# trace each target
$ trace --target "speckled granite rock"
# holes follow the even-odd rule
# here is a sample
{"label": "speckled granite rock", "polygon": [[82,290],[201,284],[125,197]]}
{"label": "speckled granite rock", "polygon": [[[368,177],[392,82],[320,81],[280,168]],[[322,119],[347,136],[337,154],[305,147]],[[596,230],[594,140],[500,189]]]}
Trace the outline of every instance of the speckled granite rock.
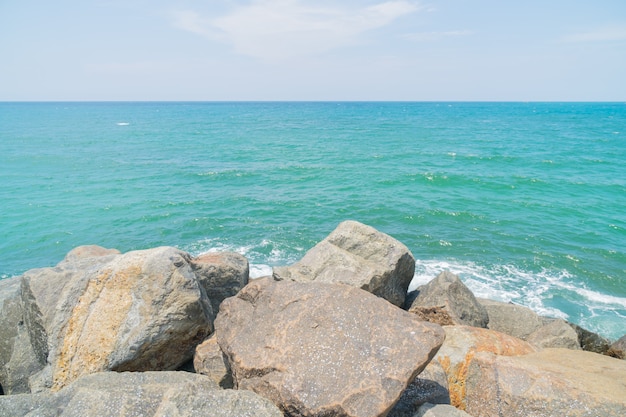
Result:
{"label": "speckled granite rock", "polygon": [[236,388],[252,390],[271,400],[287,415],[301,416],[326,416],[330,415],[363,417],[384,415],[391,409],[407,386],[426,366],[443,342],[444,333],[440,326],[419,321],[416,317],[363,290],[342,284],[302,283],[291,281],[277,281],[268,278],[251,281],[239,294],[224,301],[214,325],[218,343],[228,359]]}

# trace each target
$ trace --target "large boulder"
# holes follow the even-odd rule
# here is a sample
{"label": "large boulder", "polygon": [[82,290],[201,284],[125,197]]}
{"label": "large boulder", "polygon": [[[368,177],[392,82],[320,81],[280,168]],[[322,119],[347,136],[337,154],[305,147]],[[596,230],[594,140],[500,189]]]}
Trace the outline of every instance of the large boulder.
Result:
{"label": "large boulder", "polygon": [[421,319],[443,325],[464,325],[483,328],[487,327],[489,320],[487,310],[477,300],[474,295],[456,275],[448,271],[444,271],[428,283],[418,288],[418,294],[409,308],[410,312],[418,315]]}
{"label": "large boulder", "polygon": [[475,356],[469,368],[466,382],[467,412],[475,417],[492,416],[523,417],[531,416],[538,417],[566,416],[571,417],[626,416],[626,362],[595,353],[578,350],[548,348],[542,351],[522,356],[507,357],[484,353],[480,353]]}
{"label": "large boulder", "polygon": [[389,412],[407,386],[426,366],[443,342],[444,332],[439,326],[419,321],[416,317],[365,291],[348,285],[313,282],[275,281],[269,277],[250,282],[239,294],[224,301],[215,322],[215,333],[220,347],[228,359],[235,385],[238,389],[249,389],[271,400],[287,415],[326,416],[382,416]]}
{"label": "large boulder", "polygon": [[269,401],[249,391],[220,390],[208,377],[185,372],[104,372],[83,376],[58,392],[41,394],[8,396],[0,397],[0,417],[29,416],[51,417],[56,416],[72,417],[87,416],[110,417],[151,416],[158,417],[191,417],[204,415],[218,417],[230,417],[234,416],[249,417],[282,417],[282,413]]}
{"label": "large boulder", "polygon": [[82,375],[107,370],[128,371],[173,370],[192,358],[194,349],[212,330],[212,313],[210,304],[191,267],[189,255],[170,246],[130,252],[122,255],[112,253],[95,256],[68,257],[54,268],[45,268],[29,271],[22,276],[22,296],[31,342],[37,355],[47,361],[47,367],[29,380],[34,392],[51,387],[56,391]]}
{"label": "large boulder", "polygon": [[485,307],[488,313],[489,320],[487,328],[506,334],[525,340],[532,333],[542,327],[545,323],[543,318],[529,308],[524,306],[481,298],[478,298],[479,303]]}
{"label": "large boulder", "polygon": [[10,279],[0,280],[0,389],[3,394],[14,394],[30,392],[28,381],[29,376],[43,368],[44,364],[35,354],[31,345],[28,330],[25,324],[23,307],[21,299],[21,280],[18,276]]}
{"label": "large boulder", "polygon": [[435,358],[442,366],[448,378],[448,386],[451,406],[452,405],[464,411],[466,404],[466,383],[467,371],[475,355],[479,352],[488,352],[498,355],[512,356],[528,354],[535,351],[534,347],[522,340],[496,331],[468,326],[444,326],[446,337],[445,341]]}
{"label": "large boulder", "polygon": [[198,280],[203,287],[211,303],[215,315],[219,310],[219,306],[224,299],[235,295],[248,283],[249,277],[249,264],[247,259],[241,254],[230,252],[221,252],[219,253],[205,253],[191,260],[191,265],[196,275]]}
{"label": "large boulder", "polygon": [[415,260],[407,247],[395,239],[371,227],[355,221],[344,221],[331,234],[306,253],[302,259],[291,266],[274,268],[274,278],[278,280],[291,280],[302,282],[344,283],[365,290],[385,299],[398,306],[402,306],[410,283],[414,276]]}
{"label": "large boulder", "polygon": [[611,344],[609,340],[599,335],[573,323],[568,322],[569,325],[574,329],[577,334],[580,347],[584,350],[601,354],[607,354]]}
{"label": "large boulder", "polygon": [[426,403],[427,404],[422,405],[412,417],[473,417],[465,412],[454,407],[450,405]]}

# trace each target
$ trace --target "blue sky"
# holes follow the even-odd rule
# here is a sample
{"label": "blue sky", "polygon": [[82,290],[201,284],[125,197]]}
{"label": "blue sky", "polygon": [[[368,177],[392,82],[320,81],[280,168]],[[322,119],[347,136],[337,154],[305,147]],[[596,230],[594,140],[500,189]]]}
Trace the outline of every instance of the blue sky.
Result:
{"label": "blue sky", "polygon": [[345,0],[207,0],[201,1],[119,0],[66,1],[0,0],[0,100],[399,100],[626,101],[626,0],[545,0],[541,1],[467,0]]}

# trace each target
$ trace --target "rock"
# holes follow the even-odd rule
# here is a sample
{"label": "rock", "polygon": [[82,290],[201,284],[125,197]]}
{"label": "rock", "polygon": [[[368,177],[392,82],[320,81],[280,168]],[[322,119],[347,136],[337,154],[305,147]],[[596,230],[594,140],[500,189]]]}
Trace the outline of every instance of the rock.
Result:
{"label": "rock", "polygon": [[561,319],[553,319],[543,326],[528,336],[526,340],[538,348],[562,348],[578,350],[581,349],[576,331],[565,321]]}
{"label": "rock", "polygon": [[445,326],[446,340],[434,359],[442,365],[447,376],[450,399],[450,404],[464,411],[466,404],[465,400],[466,396],[465,392],[467,371],[475,355],[479,352],[489,352],[499,355],[511,356],[516,355],[523,355],[535,351],[534,347],[522,340],[496,331],[466,326]]}
{"label": "rock", "polygon": [[579,345],[583,350],[601,354],[607,354],[611,344],[609,340],[595,333],[581,327],[575,324],[568,322],[568,325],[573,328],[576,332],[578,337]]}
{"label": "rock", "polygon": [[459,410],[452,406],[443,404],[436,404],[426,403],[418,409],[417,413],[412,417],[473,417],[463,411]]}
{"label": "rock", "polygon": [[120,251],[116,249],[110,249],[104,248],[100,246],[94,245],[84,245],[75,248],[70,251],[65,257],[62,262],[76,262],[82,259],[85,259],[97,257],[101,257],[113,255],[119,255]]}
{"label": "rock", "polygon": [[82,375],[105,370],[128,371],[173,370],[192,358],[195,346],[212,331],[212,310],[206,294],[197,281],[189,263],[189,255],[174,248],[162,247],[148,250],[94,257],[80,257],[63,261],[55,267],[28,271],[22,279],[22,294],[31,341],[38,356],[46,359],[49,366],[30,379],[31,388],[36,391],[51,387],[56,391]]}
{"label": "rock", "polygon": [[215,333],[220,347],[227,357],[236,388],[251,390],[271,400],[287,415],[326,416],[333,415],[366,417],[384,415],[389,412],[407,386],[426,366],[443,342],[444,332],[439,326],[419,321],[416,317],[365,291],[348,285],[313,282],[275,281],[271,279],[259,279],[250,282],[239,294],[224,301],[215,322]]}
{"label": "rock", "polygon": [[412,381],[402,394],[398,402],[386,417],[413,417],[418,410],[422,405],[427,403],[436,404],[450,404],[450,395],[448,389],[448,384],[447,377],[440,363],[432,360],[413,382]]}
{"label": "rock", "polygon": [[414,276],[415,260],[407,247],[395,239],[371,227],[355,221],[344,221],[331,234],[306,253],[302,259],[291,266],[274,268],[274,278],[278,280],[292,280],[300,282],[308,282],[341,283],[357,287],[381,297],[398,306],[402,306],[410,283]]}
{"label": "rock", "polygon": [[548,348],[541,351],[522,356],[511,357],[497,356],[485,353],[477,353],[469,368],[466,382],[467,412],[475,417],[490,416],[525,417],[529,416],[540,417],[563,416],[589,417],[606,416],[626,416],[626,363],[603,355],[577,350]]}
{"label": "rock", "polygon": [[626,335],[624,335],[610,346],[609,350],[607,351],[607,355],[620,359],[626,359]]}
{"label": "rock", "polygon": [[196,258],[192,259],[191,265],[199,281],[205,290],[211,302],[213,312],[216,314],[219,310],[219,306],[224,299],[235,295],[248,283],[249,277],[249,265],[248,261],[244,256],[237,253],[227,252],[221,253],[206,253]]}
{"label": "rock", "polygon": [[458,277],[448,271],[444,271],[427,284],[418,288],[418,294],[410,307],[409,311],[425,319],[433,318],[435,322],[443,323],[443,325],[454,324],[485,328],[488,324],[489,318],[487,311],[476,299],[472,292],[464,285]]}
{"label": "rock", "polygon": [[544,319],[529,308],[519,305],[479,298],[478,302],[486,308],[489,317],[488,328],[503,333],[525,340],[532,333],[540,328],[545,324]]}
{"label": "rock", "polygon": [[0,280],[0,392],[7,395],[11,394],[30,393],[28,379],[30,375],[39,371],[45,365],[35,354],[31,346],[29,334],[24,319],[24,312],[21,297],[21,277],[15,277],[8,279]]}
{"label": "rock", "polygon": [[208,376],[221,387],[226,389],[233,388],[233,381],[231,372],[226,358],[218,344],[214,334],[213,334],[196,348],[193,361],[193,367],[196,373]]}
{"label": "rock", "polygon": [[29,416],[54,416],[61,415],[66,417],[81,416],[116,417],[147,416],[164,417],[175,416],[182,417],[204,415],[219,417],[241,416],[282,417],[282,413],[267,400],[249,391],[220,390],[208,377],[184,372],[164,372],[105,372],[84,376],[54,394],[25,395],[0,397],[0,417],[28,415]]}

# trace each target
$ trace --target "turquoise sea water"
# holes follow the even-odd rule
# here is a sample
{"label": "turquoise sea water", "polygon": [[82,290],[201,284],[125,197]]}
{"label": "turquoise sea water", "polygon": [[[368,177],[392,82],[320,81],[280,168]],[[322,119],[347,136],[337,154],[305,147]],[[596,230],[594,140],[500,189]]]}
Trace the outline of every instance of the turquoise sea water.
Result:
{"label": "turquoise sea water", "polygon": [[615,340],[626,332],[626,103],[0,103],[0,277],[16,276],[31,268],[56,265],[75,245],[94,244],[126,251],[170,244],[195,254],[213,250],[235,250],[249,257],[254,277],[270,272],[272,266],[293,263],[345,219],[356,219],[394,236],[409,247],[418,261],[413,287],[426,282],[445,269],[457,273],[477,295],[526,305],[541,313],[565,318]]}

